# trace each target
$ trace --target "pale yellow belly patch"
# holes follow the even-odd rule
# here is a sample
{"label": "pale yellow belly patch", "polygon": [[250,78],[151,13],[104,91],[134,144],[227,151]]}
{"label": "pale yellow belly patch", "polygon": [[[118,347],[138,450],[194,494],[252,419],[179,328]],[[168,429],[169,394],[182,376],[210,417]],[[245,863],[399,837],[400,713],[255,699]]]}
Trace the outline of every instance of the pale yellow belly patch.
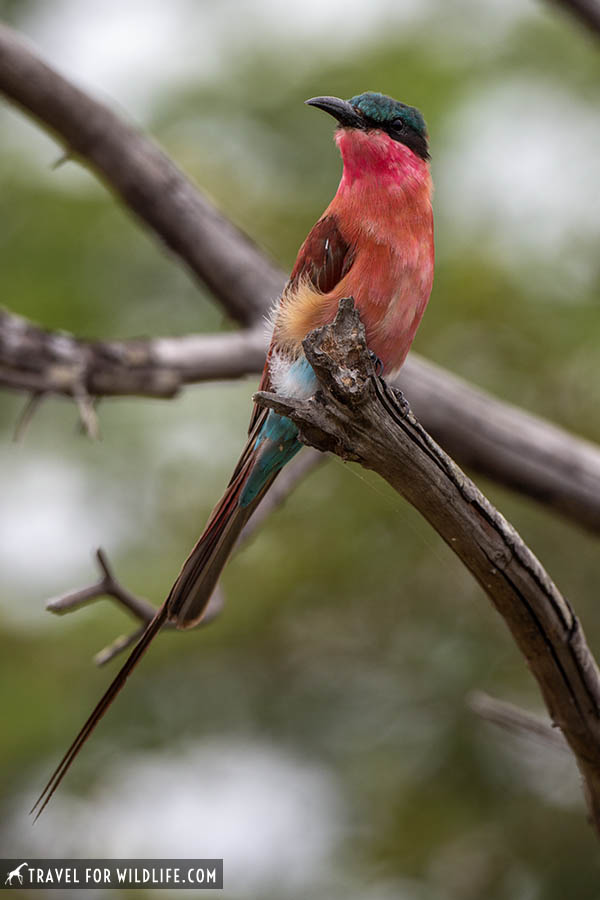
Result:
{"label": "pale yellow belly patch", "polygon": [[283,297],[276,316],[274,330],[275,335],[278,346],[298,346],[310,331],[327,323],[333,319],[337,305],[337,298],[319,292],[308,280],[303,280],[290,292],[286,292]]}

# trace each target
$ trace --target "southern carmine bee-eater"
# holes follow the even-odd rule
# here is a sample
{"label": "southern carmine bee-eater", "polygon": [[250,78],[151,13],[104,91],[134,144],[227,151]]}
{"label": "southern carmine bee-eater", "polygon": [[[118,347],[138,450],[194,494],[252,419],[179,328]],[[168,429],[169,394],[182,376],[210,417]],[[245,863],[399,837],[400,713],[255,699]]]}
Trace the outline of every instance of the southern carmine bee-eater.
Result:
{"label": "southern carmine bee-eater", "polygon": [[[313,329],[333,321],[341,298],[353,297],[366,331],[367,345],[389,374],[400,367],[408,353],[431,292],[434,266],[433,224],[427,131],[422,114],[416,109],[379,93],[365,92],[347,101],[327,96],[311,98],[307,104],[328,112],[338,123],[334,137],[343,159],[343,174],[335,197],[308,235],[299,252],[290,278],[272,316],[273,332],[260,387],[289,397],[306,398],[315,393],[316,378],[302,351],[302,341]],[[254,406],[247,441],[224,494],[211,515],[205,529],[182,568],[168,596],[58,766],[34,807],[40,815],[83,745],[162,626],[168,621],[185,630],[200,622],[220,574],[241,531],[284,465],[301,449],[297,429],[288,418]]]}

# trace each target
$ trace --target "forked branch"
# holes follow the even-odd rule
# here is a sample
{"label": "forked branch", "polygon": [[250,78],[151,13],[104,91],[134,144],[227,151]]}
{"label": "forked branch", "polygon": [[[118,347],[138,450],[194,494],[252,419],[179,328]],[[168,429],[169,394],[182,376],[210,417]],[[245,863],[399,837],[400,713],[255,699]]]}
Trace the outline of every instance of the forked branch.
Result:
{"label": "forked branch", "polygon": [[[128,590],[117,578],[102,547],[96,550],[96,558],[101,575],[98,581],[91,585],[65,593],[49,600],[46,604],[46,610],[59,615],[75,612],[104,597],[110,598],[140,621],[141,625],[130,634],[121,636],[94,656],[97,665],[103,665],[138,640],[146,626],[152,619],[156,611],[152,604]],[[169,628],[169,622],[164,626]]]}
{"label": "forked branch", "polygon": [[[137,641],[147,625],[155,615],[156,609],[149,601],[134,594],[118,580],[104,550],[97,548],[96,557],[101,577],[94,584],[56,596],[46,603],[46,609],[58,615],[75,612],[104,597],[110,598],[140,622],[140,626],[130,633],[118,637],[95,655],[94,662],[98,665],[104,665]],[[326,457],[314,450],[304,452],[289,464],[277,480],[255,514],[245,527],[237,543],[235,553],[239,551],[277,508],[282,505],[293,490],[307,475],[324,462]],[[205,627],[221,614],[224,604],[224,596],[221,586],[217,585],[199,627]],[[168,622],[162,627],[172,628]]]}

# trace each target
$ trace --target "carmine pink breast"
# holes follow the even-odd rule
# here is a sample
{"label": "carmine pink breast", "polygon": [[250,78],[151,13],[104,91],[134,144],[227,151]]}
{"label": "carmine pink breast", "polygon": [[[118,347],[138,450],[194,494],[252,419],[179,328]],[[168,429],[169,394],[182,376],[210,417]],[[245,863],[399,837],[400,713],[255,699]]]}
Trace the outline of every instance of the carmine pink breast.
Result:
{"label": "carmine pink breast", "polygon": [[336,195],[326,212],[334,215],[345,239],[354,249],[354,263],[331,295],[332,301],[348,295],[354,297],[366,329],[368,345],[383,362],[388,372],[401,366],[408,352],[427,304],[433,283],[434,258],[433,219],[431,204],[431,180],[428,163],[402,144],[380,131],[363,131],[340,129],[335,136],[344,162],[344,172]]}

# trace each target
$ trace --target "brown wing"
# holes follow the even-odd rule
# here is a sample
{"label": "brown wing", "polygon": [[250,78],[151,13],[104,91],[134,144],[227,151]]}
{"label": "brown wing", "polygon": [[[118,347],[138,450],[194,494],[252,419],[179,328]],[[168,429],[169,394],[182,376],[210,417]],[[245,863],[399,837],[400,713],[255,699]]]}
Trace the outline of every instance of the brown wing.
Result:
{"label": "brown wing", "polygon": [[[325,294],[332,291],[349,270],[354,260],[354,253],[352,247],[344,238],[339,228],[335,215],[329,214],[319,219],[308,235],[300,249],[292,272],[282,296],[282,302],[285,302],[286,292],[302,278],[307,278],[320,291]],[[271,391],[269,363],[275,345],[271,342],[259,386],[260,391]],[[250,421],[249,432],[253,429],[260,415],[261,409],[255,405]]]}
{"label": "brown wing", "polygon": [[292,286],[302,277],[307,277],[317,289],[323,293],[330,293],[352,265],[353,257],[350,246],[341,233],[335,216],[331,214],[323,217],[313,227],[299,251],[288,285]]}

